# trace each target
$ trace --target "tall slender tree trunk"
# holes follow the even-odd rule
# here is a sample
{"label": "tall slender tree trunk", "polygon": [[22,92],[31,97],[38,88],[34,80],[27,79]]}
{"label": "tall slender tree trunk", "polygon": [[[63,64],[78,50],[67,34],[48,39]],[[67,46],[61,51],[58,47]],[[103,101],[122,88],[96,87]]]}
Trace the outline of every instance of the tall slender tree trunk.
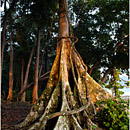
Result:
{"label": "tall slender tree trunk", "polygon": [[[23,87],[23,82],[24,76],[23,78],[24,72],[24,58],[22,58],[21,65],[21,90],[23,90],[24,86]],[[22,96],[21,101],[22,102],[26,101],[25,100],[25,92]]]}
{"label": "tall slender tree trunk", "polygon": [[[42,53],[41,59],[41,63],[39,71],[39,79],[40,77],[42,72],[43,66],[43,62],[45,54],[46,46],[46,45],[45,43],[44,50]],[[38,86],[39,86],[39,89],[41,89],[41,81]]]}
{"label": "tall slender tree trunk", "polygon": [[39,27],[38,32],[36,46],[36,57],[35,64],[34,77],[34,83],[32,95],[32,103],[35,104],[37,99],[38,99],[38,72],[39,60],[39,56],[40,42],[40,29]]}
{"label": "tall slender tree trunk", "polygon": [[16,82],[15,89],[18,89],[19,83],[19,77],[16,77]]}
{"label": "tall slender tree trunk", "polygon": [[[5,9],[5,14],[3,24],[2,36],[1,41],[1,78],[2,76],[2,72],[3,64],[4,50],[6,43],[6,39],[7,29],[6,31],[7,20],[9,15],[13,9],[15,5],[15,4],[17,1],[18,0],[13,0],[11,5],[10,8],[6,11]],[[6,4],[4,5],[6,6]],[[5,0],[5,2],[6,2],[6,1]],[[7,7],[5,7],[5,8],[6,8]]]}
{"label": "tall slender tree trunk", "polygon": [[[88,128],[92,128],[93,122],[92,124],[91,117],[88,116],[92,114],[91,113],[88,109],[89,105],[90,106],[93,112],[93,107],[92,103],[94,103],[98,100],[109,98],[112,96],[106,91],[97,83],[91,78],[87,72],[87,68],[82,59],[77,51],[74,46],[74,44],[68,36],[69,36],[69,27],[68,23],[66,10],[67,6],[67,0],[59,0],[59,28],[58,35],[59,39],[57,41],[57,53],[50,74],[46,87],[44,91],[36,103],[32,108],[30,112],[24,121],[14,127],[17,129],[22,129],[20,128],[31,130],[82,130]],[[90,101],[89,99],[91,99],[91,103]]]}
{"label": "tall slender tree trunk", "polygon": [[43,52],[42,55],[41,59],[41,63],[39,71],[39,78],[40,78],[42,71],[43,67],[43,63],[45,52]]}
{"label": "tall slender tree trunk", "polygon": [[[43,65],[43,61],[45,56],[46,46],[47,48],[46,44],[46,42],[44,46],[44,51],[42,53],[41,59],[41,63],[39,71],[39,79],[42,73]],[[46,40],[47,42],[47,37]]]}
{"label": "tall slender tree trunk", "polygon": [[10,63],[9,76],[9,88],[7,100],[12,100],[13,88],[13,48],[11,42],[10,45]]}
{"label": "tall slender tree trunk", "polygon": [[1,41],[2,39],[1,44],[1,78],[2,76],[2,72],[3,64],[3,60],[4,50],[6,42],[6,26],[7,20],[7,16],[6,14],[4,20],[3,25],[2,36]]}
{"label": "tall slender tree trunk", "polygon": [[[21,89],[21,93],[23,90],[27,85],[28,78],[30,66],[31,63],[34,50],[34,47],[31,52],[27,66],[26,70],[25,77],[23,85],[23,89]],[[22,95],[22,97],[21,102],[25,102],[26,94],[26,93],[25,91]]]}
{"label": "tall slender tree trunk", "polygon": [[46,48],[45,53],[45,74],[47,72],[48,66],[48,52]]}

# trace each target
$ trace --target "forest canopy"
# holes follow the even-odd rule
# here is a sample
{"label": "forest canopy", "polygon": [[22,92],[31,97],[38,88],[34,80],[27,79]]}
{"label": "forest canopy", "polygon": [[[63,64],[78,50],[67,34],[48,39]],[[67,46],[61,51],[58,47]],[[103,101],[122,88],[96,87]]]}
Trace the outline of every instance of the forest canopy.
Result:
{"label": "forest canopy", "polygon": [[[39,65],[38,70],[41,71],[39,75],[43,74],[47,72],[51,69],[54,59],[56,55],[56,40],[51,39],[49,35],[51,28],[51,33],[52,37],[57,36],[58,28],[58,10],[59,4],[56,5],[56,1],[39,0],[37,1],[32,0],[27,1],[9,0],[2,1],[1,0],[1,5],[4,9],[1,13],[2,30],[1,45],[1,57],[2,65],[1,63],[2,71],[2,92],[5,92],[7,97],[9,85],[10,55],[10,45],[12,45],[13,51],[13,92],[18,93],[21,88],[22,79],[21,79],[23,74],[23,81],[24,80],[27,66],[31,51],[34,46],[34,52],[30,66],[30,70],[28,75],[28,84],[33,82],[34,74],[35,63],[36,53],[36,46],[38,29],[40,28],[40,34],[39,61]],[[128,40],[129,36],[128,31],[128,0],[111,0],[107,1],[103,0],[80,0],[78,1],[68,0],[68,8],[69,16],[71,23],[74,35],[78,38],[78,42],[75,46],[83,59],[84,63],[88,66],[88,72],[97,82],[101,84],[109,80],[108,75],[113,76],[113,68],[120,70],[120,72],[128,74]],[[43,86],[47,83],[43,82],[39,85]],[[55,16],[54,14],[54,10],[56,11]],[[23,67],[23,73],[22,75],[22,69]],[[54,15],[54,19],[52,16]],[[44,88],[40,87],[42,89]]]}

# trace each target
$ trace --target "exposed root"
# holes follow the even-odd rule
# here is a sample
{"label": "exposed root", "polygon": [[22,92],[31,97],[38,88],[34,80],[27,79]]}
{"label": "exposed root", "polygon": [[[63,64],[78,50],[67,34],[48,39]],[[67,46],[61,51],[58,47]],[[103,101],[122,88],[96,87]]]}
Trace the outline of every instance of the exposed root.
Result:
{"label": "exposed root", "polygon": [[18,129],[30,126],[33,122],[37,120],[43,113],[47,105],[50,98],[51,94],[53,90],[53,88],[57,82],[56,80],[58,76],[57,77],[58,73],[57,75],[58,69],[57,71],[57,66],[59,66],[59,63],[60,55],[59,53],[56,57],[54,63],[56,64],[53,64],[51,72],[49,78],[47,85],[47,86],[44,91],[43,93],[38,100],[35,105],[31,108],[30,112],[24,121],[17,125],[15,125],[15,129]]}
{"label": "exposed root", "polygon": [[[74,48],[73,45],[70,48],[70,41],[65,39],[61,39],[63,44],[60,46],[61,48],[57,55],[52,68],[47,85],[43,93],[37,102],[32,108],[29,114],[25,120],[14,128],[18,129],[22,129],[27,128],[30,130],[43,130],[47,128],[48,126],[48,122],[56,118],[56,122],[55,123],[52,127],[51,129],[58,130],[82,130],[86,128],[90,129],[91,130],[92,126],[96,126],[91,120],[89,116],[90,115],[90,111],[89,110],[92,105],[93,113],[94,114],[96,113],[95,108],[93,103],[99,99],[102,99],[101,95],[105,99],[107,96],[110,97],[110,94],[103,90],[100,85],[99,85],[89,76],[87,72],[87,68],[84,64],[79,55]],[[69,52],[68,50],[69,47]],[[71,74],[70,76],[68,75]]]}
{"label": "exposed root", "polygon": [[47,118],[46,118],[48,114],[55,112],[58,106],[58,102],[60,94],[60,88],[59,83],[58,83],[51,97],[45,110],[43,114],[38,121],[31,126],[32,127],[28,129],[30,130],[34,130],[38,128],[40,129],[44,129],[46,125],[47,121]]}
{"label": "exposed root", "polygon": [[[90,105],[90,104],[94,104],[92,99],[92,103],[90,103],[89,97],[91,97],[88,92],[88,86],[89,82],[88,82],[87,78],[89,78],[86,69],[82,63],[81,59],[75,51],[71,47],[70,55],[70,59],[71,67],[68,68],[67,64],[70,61],[66,60],[68,59],[69,52],[66,52],[66,44],[62,44],[61,48],[62,48],[60,53],[59,54],[56,58],[54,62],[55,63],[52,68],[47,85],[43,93],[37,102],[32,108],[29,114],[25,120],[20,124],[15,127],[16,129],[28,127],[29,130],[34,130],[34,129],[38,130],[42,130],[46,129],[49,120],[58,117],[58,119],[54,127],[52,128],[55,130],[59,130],[64,129],[68,130],[71,128],[75,130],[82,130],[87,127],[91,130],[91,126],[96,124],[92,122],[87,113],[90,113],[87,110]],[[74,87],[70,86],[69,79],[69,74],[70,70],[69,68],[71,68],[71,70],[73,78],[73,86]],[[60,99],[62,103],[60,111],[58,112],[57,113],[57,109],[60,104],[59,105]],[[94,105],[92,105],[94,110],[95,113],[95,109]],[[84,126],[83,123],[81,123],[85,121],[86,123]],[[62,94],[62,98],[60,97],[61,93]],[[92,92],[89,89],[90,93]],[[66,39],[61,39],[64,40]]]}

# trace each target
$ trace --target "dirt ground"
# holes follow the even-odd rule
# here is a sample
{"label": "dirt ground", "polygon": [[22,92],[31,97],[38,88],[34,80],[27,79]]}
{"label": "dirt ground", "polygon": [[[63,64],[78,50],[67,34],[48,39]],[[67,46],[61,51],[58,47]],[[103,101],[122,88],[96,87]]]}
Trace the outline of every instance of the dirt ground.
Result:
{"label": "dirt ground", "polygon": [[14,130],[14,125],[20,122],[25,119],[30,110],[32,105],[29,104],[31,103],[18,103],[8,102],[4,102],[3,104],[2,102],[1,111],[1,130]]}
{"label": "dirt ground", "polygon": [[[9,102],[5,102],[3,103],[2,101],[1,112],[1,130],[15,130],[14,125],[18,124],[19,123],[26,118],[26,117],[30,110],[32,106],[31,104],[27,102],[25,103],[19,103]],[[104,130],[106,129],[98,128],[95,130]]]}

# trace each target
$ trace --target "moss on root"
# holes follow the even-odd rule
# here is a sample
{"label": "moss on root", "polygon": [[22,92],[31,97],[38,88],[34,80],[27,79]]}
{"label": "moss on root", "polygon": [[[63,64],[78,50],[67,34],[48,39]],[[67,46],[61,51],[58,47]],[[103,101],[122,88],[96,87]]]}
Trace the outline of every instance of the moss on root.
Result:
{"label": "moss on root", "polygon": [[[69,75],[70,70],[67,70],[66,65],[65,67],[64,62],[68,62],[63,59],[64,57],[64,53],[61,53],[60,65],[60,68],[55,70],[59,71],[59,77],[56,85],[54,81],[55,80],[51,79],[47,85],[47,86],[37,102],[32,108],[26,119],[20,124],[16,126],[16,129],[22,129],[20,130],[27,128],[30,130],[35,130],[33,129],[40,130],[49,129],[48,125],[53,124],[50,129],[59,130],[69,130],[70,128],[76,130],[81,130],[85,128],[88,128],[92,124],[91,119],[93,118],[94,114],[94,108],[92,104],[81,112],[70,115],[64,115],[64,113],[60,113],[60,111],[63,112],[63,110],[66,114],[66,111],[76,110],[88,103],[87,96],[87,91],[89,91],[89,96],[91,100],[92,103],[94,103],[98,100],[100,100],[111,97],[111,95],[107,92],[97,83],[89,76],[85,70],[85,68],[82,72],[78,69],[84,68],[83,67],[80,61],[77,62],[81,64],[76,70],[75,68],[75,74],[77,73],[79,75],[75,75],[75,76],[77,80],[72,82],[71,87],[69,77],[64,77],[65,75]],[[54,122],[53,118],[57,118]],[[76,62],[75,64],[74,62],[75,66],[76,68]],[[84,76],[85,74],[86,72],[86,77]],[[52,78],[50,74],[50,79]],[[87,87],[86,85],[85,81],[86,83],[87,81]],[[81,58],[77,58],[78,60]],[[53,75],[53,79],[55,76]],[[55,113],[58,112],[59,110],[59,113]]]}

